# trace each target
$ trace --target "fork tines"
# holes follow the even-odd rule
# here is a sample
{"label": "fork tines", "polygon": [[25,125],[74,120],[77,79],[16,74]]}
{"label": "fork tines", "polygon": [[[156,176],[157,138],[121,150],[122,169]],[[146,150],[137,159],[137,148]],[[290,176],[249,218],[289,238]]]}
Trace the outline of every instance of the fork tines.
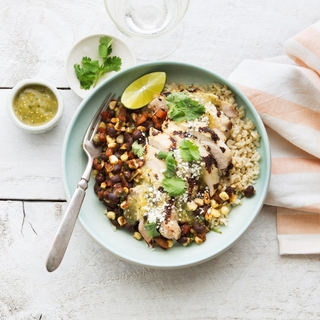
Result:
{"label": "fork tines", "polygon": [[106,97],[97,111],[94,116],[90,124],[86,133],[85,138],[89,139],[90,140],[93,136],[97,130],[100,122],[100,117],[101,113],[103,113],[108,106],[110,101],[113,99],[114,99],[114,94],[113,96],[110,92]]}

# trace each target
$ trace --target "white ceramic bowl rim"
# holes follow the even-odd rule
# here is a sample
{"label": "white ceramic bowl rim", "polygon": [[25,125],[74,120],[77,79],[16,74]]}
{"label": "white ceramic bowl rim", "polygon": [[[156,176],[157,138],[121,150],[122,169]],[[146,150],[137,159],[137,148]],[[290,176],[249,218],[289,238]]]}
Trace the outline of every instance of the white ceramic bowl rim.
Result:
{"label": "white ceramic bowl rim", "polygon": [[[12,120],[17,126],[26,131],[35,133],[39,132],[43,132],[48,130],[55,125],[62,115],[63,111],[63,101],[58,89],[49,82],[45,80],[35,79],[26,79],[21,81],[14,86],[9,94],[7,102],[7,110]],[[50,89],[56,97],[58,101],[58,109],[56,115],[48,122],[42,125],[36,126],[30,126],[25,124],[18,120],[13,110],[13,102],[16,95],[19,91],[29,85],[39,85],[44,86]]]}
{"label": "white ceramic bowl rim", "polygon": [[81,62],[82,57],[87,56],[93,59],[101,59],[98,55],[98,46],[93,48],[90,42],[97,38],[97,39],[106,36],[110,37],[114,40],[113,47],[112,55],[120,56],[122,60],[122,66],[120,71],[116,72],[109,72],[103,75],[99,80],[97,86],[101,83],[109,79],[118,73],[132,66],[136,65],[136,59],[133,52],[129,46],[122,40],[118,37],[110,34],[98,33],[100,34],[92,34],[85,37],[76,42],[72,47],[67,57],[65,65],[65,76],[69,84],[72,91],[76,94],[83,99],[89,95],[95,88],[90,88],[89,90],[85,90],[80,88],[80,83],[76,75],[74,68],[74,64]]}

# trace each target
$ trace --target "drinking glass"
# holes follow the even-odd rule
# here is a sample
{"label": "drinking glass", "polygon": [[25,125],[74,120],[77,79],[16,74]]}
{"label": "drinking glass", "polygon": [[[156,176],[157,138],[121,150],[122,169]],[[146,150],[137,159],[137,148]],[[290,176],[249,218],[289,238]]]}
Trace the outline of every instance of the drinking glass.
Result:
{"label": "drinking glass", "polygon": [[124,38],[135,54],[138,60],[159,60],[171,54],[178,46],[183,35],[183,25],[180,23],[187,11],[190,0],[104,0],[105,6],[108,14]]}

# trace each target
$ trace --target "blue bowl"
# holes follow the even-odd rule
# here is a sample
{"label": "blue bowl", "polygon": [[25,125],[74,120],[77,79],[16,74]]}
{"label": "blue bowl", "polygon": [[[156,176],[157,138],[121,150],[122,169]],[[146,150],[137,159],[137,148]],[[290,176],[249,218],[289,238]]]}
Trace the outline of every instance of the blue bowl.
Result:
{"label": "blue bowl", "polygon": [[207,233],[207,241],[200,245],[194,244],[188,247],[174,246],[168,251],[157,248],[151,251],[143,241],[137,241],[129,234],[121,229],[114,232],[108,219],[103,213],[105,206],[99,202],[93,190],[94,181],[91,179],[83,205],[79,216],[79,220],[82,226],[94,240],[104,248],[113,253],[122,259],[143,266],[157,268],[178,268],[196,265],[213,258],[230,248],[245,232],[254,220],[262,208],[267,192],[270,176],[270,152],[268,138],[263,122],[255,109],[243,93],[227,80],[208,70],[193,65],[175,62],[154,62],[136,66],[120,72],[102,83],[83,100],[72,119],[67,131],[63,145],[62,160],[62,175],[65,192],[68,200],[70,199],[84,170],[87,160],[81,146],[83,137],[90,121],[107,94],[111,92],[120,97],[125,88],[133,81],[139,77],[148,73],[158,71],[167,72],[167,81],[176,83],[195,84],[210,84],[214,82],[227,85],[235,95],[237,103],[245,108],[246,116],[252,120],[261,137],[259,151],[261,155],[260,166],[260,175],[255,185],[256,192],[255,196],[249,199],[244,199],[243,204],[232,209],[229,215],[229,224],[221,228],[222,234],[211,232]]}

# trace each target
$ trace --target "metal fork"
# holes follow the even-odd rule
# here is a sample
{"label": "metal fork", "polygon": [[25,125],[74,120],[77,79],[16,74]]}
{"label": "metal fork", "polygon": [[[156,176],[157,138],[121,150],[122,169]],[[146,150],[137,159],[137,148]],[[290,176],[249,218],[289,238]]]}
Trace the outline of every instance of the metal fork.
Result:
{"label": "metal fork", "polygon": [[109,103],[114,97],[110,93],[95,114],[87,130],[83,140],[83,148],[88,157],[88,162],[84,172],[71,199],[52,244],[46,263],[46,267],[49,272],[56,270],[59,266],[64,256],[76,222],[80,210],[83,202],[91,175],[93,158],[100,154],[101,148],[95,146],[93,142],[93,138],[99,126],[101,113],[106,109]]}

